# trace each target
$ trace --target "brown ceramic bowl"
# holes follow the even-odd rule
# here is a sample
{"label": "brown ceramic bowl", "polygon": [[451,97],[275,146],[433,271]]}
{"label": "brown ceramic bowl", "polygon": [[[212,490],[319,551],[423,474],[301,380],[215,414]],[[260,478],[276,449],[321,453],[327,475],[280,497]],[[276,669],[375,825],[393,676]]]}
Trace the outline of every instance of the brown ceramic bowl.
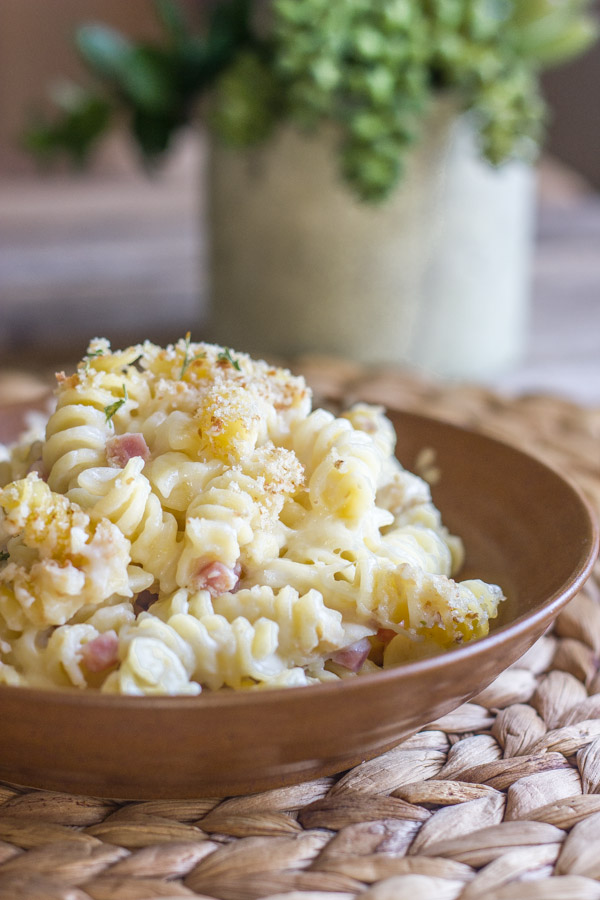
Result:
{"label": "brown ceramic bowl", "polygon": [[[597,552],[597,529],[589,507],[577,489],[557,473],[530,456],[490,438],[425,417],[396,411],[391,416],[398,432],[398,456],[409,469],[421,448],[433,447],[443,476],[433,495],[450,529],[463,537],[467,552],[466,573],[502,584],[508,598],[490,636],[446,654],[341,683],[250,693],[207,693],[198,697],[133,698],[77,692],[0,687],[0,780],[47,789],[121,798],[185,798],[253,792],[340,771],[383,751],[479,692],[531,646],[585,581]],[[0,433],[14,430],[21,411],[0,415]]]}

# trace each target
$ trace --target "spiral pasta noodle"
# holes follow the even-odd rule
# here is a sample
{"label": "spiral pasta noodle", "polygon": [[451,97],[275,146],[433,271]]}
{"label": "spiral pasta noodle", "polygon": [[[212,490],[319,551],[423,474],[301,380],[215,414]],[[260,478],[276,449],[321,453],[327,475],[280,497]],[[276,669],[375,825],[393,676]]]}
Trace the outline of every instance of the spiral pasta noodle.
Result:
{"label": "spiral pasta noodle", "polygon": [[125,689],[127,693],[160,693],[162,683],[177,684],[177,693],[196,693],[201,682],[213,690],[223,687],[242,688],[276,679],[282,684],[290,668],[294,684],[320,680],[304,672],[330,652],[368,633],[368,629],[343,625],[341,615],[327,608],[320,593],[313,589],[302,595],[289,586],[275,592],[266,586],[256,586],[235,594],[224,594],[212,603],[206,598],[188,600],[189,592],[182,590],[164,606],[161,615],[144,614],[124,634],[125,657],[119,669],[107,684],[106,690]]}
{"label": "spiral pasta noodle", "polygon": [[302,378],[224,347],[192,341],[189,335],[164,349],[147,342],[114,352],[105,339],[95,339],[73,375],[58,375],[57,403],[42,432],[33,428],[0,456],[0,683],[135,694],[196,694],[204,690],[257,689],[301,685],[352,677],[443,650],[486,634],[504,596],[496,585],[454,579],[462,554],[460,540],[447,533],[424,480],[404,470],[394,455],[395,433],[382,408],[359,404],[340,416],[310,408],[310,394]]}

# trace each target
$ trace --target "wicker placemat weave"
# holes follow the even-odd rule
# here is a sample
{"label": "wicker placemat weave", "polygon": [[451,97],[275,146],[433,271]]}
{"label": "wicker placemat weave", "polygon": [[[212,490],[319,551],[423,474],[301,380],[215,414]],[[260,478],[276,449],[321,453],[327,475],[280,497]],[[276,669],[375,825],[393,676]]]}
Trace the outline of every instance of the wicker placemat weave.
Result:
{"label": "wicker placemat weave", "polygon": [[[0,785],[0,900],[139,900],[143,898],[190,897],[248,900],[285,897],[293,900],[433,900],[600,900],[600,569],[597,564],[593,577],[533,649],[476,698],[389,752],[342,775],[247,797],[186,801],[114,802]],[[436,385],[393,371],[366,372],[352,365],[305,359],[300,365],[322,401],[347,403],[361,399],[423,412],[481,429],[527,448],[573,476],[600,511],[600,409],[585,409],[554,396],[526,396],[513,400],[479,387]]]}

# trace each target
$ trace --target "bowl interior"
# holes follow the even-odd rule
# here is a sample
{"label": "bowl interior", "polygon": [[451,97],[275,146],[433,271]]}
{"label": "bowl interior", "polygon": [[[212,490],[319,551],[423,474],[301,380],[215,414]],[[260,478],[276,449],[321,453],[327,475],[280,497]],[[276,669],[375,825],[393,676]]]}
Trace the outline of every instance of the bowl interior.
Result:
{"label": "bowl interior", "polygon": [[431,446],[435,453],[435,464],[441,475],[432,488],[433,498],[451,532],[461,535],[466,549],[466,561],[459,578],[477,577],[501,585],[507,598],[491,628],[495,631],[549,605],[575,576],[595,543],[595,515],[580,493],[569,480],[534,457],[500,441],[441,421],[404,412],[390,412],[398,434],[397,455],[406,468],[413,469],[423,447]]}
{"label": "bowl interior", "polygon": [[[462,577],[478,577],[501,584],[508,598],[490,636],[446,654],[368,676],[315,687],[245,693],[225,692],[192,698],[139,698],[0,687],[0,717],[4,726],[0,747],[0,779],[47,789],[125,798],[180,797],[235,794],[274,787],[341,770],[382,751],[477,693],[535,642],[588,575],[597,551],[597,530],[592,513],[579,491],[552,469],[516,449],[479,434],[413,413],[391,412],[398,436],[398,456],[406,468],[413,469],[420,451],[431,447],[441,476],[432,493],[449,529],[463,538],[467,555]],[[24,411],[18,407],[0,415],[0,438],[14,436]]]}

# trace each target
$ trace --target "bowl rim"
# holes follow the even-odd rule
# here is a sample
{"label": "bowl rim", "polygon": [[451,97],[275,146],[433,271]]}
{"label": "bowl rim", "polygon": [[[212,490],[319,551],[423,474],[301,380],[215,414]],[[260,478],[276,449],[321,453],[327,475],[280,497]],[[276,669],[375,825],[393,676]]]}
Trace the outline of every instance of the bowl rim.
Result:
{"label": "bowl rim", "polygon": [[[484,637],[424,659],[409,662],[358,677],[306,686],[293,686],[255,690],[239,690],[203,691],[195,696],[171,695],[134,696],[81,690],[75,687],[53,688],[40,688],[24,686],[0,685],[0,696],[18,691],[23,700],[42,700],[67,706],[124,709],[197,711],[222,706],[226,708],[242,705],[247,708],[277,705],[297,697],[325,699],[343,689],[346,694],[364,691],[404,678],[408,680],[444,669],[455,661],[464,661],[492,651],[508,637],[516,638],[546,621],[550,623],[558,613],[579,591],[591,573],[600,550],[600,526],[596,512],[580,487],[570,475],[565,475],[554,465],[536,455],[494,435],[433,416],[395,407],[388,406],[385,413],[389,416],[399,415],[420,420],[492,443],[548,471],[568,488],[579,505],[587,527],[586,540],[582,542],[580,560],[568,580],[559,584],[546,600],[531,610],[500,626]],[[14,404],[0,408],[0,417],[4,409],[21,408],[25,411],[38,408],[34,402]]]}

